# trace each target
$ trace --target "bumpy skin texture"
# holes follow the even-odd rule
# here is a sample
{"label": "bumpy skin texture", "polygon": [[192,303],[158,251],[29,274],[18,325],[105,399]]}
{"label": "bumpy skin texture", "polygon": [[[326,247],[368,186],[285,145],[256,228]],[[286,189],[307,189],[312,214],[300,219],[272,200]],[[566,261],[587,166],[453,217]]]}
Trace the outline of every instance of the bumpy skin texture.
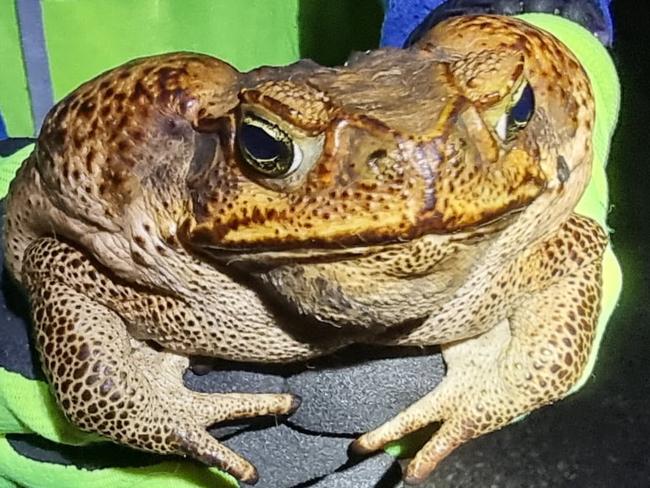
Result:
{"label": "bumpy skin texture", "polygon": [[[597,224],[572,212],[590,177],[594,107],[589,81],[576,60],[557,40],[516,19],[479,16],[455,18],[438,25],[409,50],[382,50],[355,56],[342,68],[323,68],[309,62],[241,74],[220,60],[197,54],[173,54],[133,61],[83,85],[55,107],[46,120],[34,152],[23,165],[8,195],[5,243],[9,269],[30,295],[39,353],[59,403],[71,420],[81,427],[140,449],[188,455],[254,483],[255,467],[208,436],[205,427],[219,421],[258,415],[291,413],[299,403],[290,395],[198,394],[185,389],[180,378],[191,354],[200,354],[243,361],[278,362],[304,360],[356,342],[402,345],[440,344],[449,370],[441,386],[393,419],[355,441],[353,448],[367,453],[435,421],[443,425],[408,465],[404,478],[420,482],[450,452],[465,441],[506,425],[521,415],[565,396],[581,375],[590,353],[599,309],[602,255],[607,237]],[[292,171],[284,175],[261,174],[244,154],[242,127],[253,118],[291,142]],[[534,112],[518,124],[509,124],[527,82],[534,93]]]}

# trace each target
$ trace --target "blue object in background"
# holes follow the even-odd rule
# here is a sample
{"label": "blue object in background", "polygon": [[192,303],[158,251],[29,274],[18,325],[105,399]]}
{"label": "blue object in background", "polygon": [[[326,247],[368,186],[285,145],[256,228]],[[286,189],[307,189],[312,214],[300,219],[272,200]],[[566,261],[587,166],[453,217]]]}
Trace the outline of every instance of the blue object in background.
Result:
{"label": "blue object in background", "polygon": [[425,19],[430,12],[438,7],[446,1],[444,0],[385,0],[386,6],[386,13],[384,19],[381,36],[381,46],[401,47],[404,43],[412,31]]}
{"label": "blue object in background", "polygon": [[421,24],[433,25],[445,18],[454,15],[477,13],[487,13],[511,15],[536,12],[555,13],[580,24],[595,34],[605,46],[611,46],[613,37],[613,23],[609,7],[612,0],[384,0],[386,7],[386,13],[382,30],[381,41],[382,46],[402,47],[407,41],[411,33]]}
{"label": "blue object in background", "polygon": [[0,114],[0,140],[7,139],[8,137],[5,124],[1,113]]}

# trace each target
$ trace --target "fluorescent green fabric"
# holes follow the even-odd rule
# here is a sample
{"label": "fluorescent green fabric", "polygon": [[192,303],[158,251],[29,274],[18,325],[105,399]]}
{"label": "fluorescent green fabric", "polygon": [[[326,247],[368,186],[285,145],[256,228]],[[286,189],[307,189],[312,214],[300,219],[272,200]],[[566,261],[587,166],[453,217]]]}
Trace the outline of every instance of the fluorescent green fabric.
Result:
{"label": "fluorescent green fabric", "polygon": [[[185,50],[210,54],[222,58],[243,71],[262,64],[278,65],[290,63],[299,58],[298,0],[136,0],[41,0],[44,33],[49,57],[54,96],[57,101],[81,83],[112,67],[134,58],[165,52]],[[13,137],[31,136],[34,132],[14,0],[1,0],[0,5],[0,65],[4,69],[0,81],[0,110],[6,123],[8,132]]]}
{"label": "fluorescent green fabric", "polygon": [[140,468],[101,469],[91,470],[79,469],[72,466],[57,465],[30,460],[14,451],[4,436],[0,436],[0,488],[9,487],[50,488],[58,487],[73,488],[130,488],[134,487],[143,488],[233,488],[238,486],[234,479],[220,473],[214,474],[206,468],[198,468],[193,464],[182,462],[167,462]]}
{"label": "fluorescent green fabric", "polygon": [[42,5],[45,34],[49,53],[55,100],[62,97],[84,81],[107,69],[137,57],[171,51],[192,51],[210,54],[232,63],[241,71],[263,64],[287,64],[299,58],[298,20],[298,0],[251,0],[235,2],[231,0],[113,0],[44,0]]}
{"label": "fluorescent green fabric", "polygon": [[13,136],[30,136],[33,132],[33,124],[25,71],[23,67],[19,33],[14,1],[6,0],[0,0],[0,66],[2,70],[0,77],[0,111],[6,124],[8,133]]}
{"label": "fluorescent green fabric", "polygon": [[[73,445],[80,445],[101,439],[97,436],[82,432],[67,421],[56,404],[47,384],[40,381],[28,380],[19,374],[0,369],[0,434],[17,433],[36,433],[52,441]],[[28,398],[28,403],[24,400]]]}
{"label": "fluorescent green fabric", "polygon": [[21,164],[29,155],[33,149],[33,145],[30,144],[11,155],[4,158],[0,157],[0,198],[3,198],[7,194],[10,183]]}

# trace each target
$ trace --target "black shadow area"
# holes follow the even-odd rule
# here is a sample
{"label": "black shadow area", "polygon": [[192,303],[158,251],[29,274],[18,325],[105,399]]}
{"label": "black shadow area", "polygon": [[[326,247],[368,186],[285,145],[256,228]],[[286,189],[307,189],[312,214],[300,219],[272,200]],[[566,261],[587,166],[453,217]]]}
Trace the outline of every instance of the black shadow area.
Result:
{"label": "black shadow area", "polygon": [[379,42],[380,30],[383,18],[383,11],[380,0],[357,0],[353,1],[345,0],[301,0],[299,5],[300,53],[301,57],[312,59],[320,64],[329,66],[341,64],[347,59],[351,51],[363,51],[377,47]]}

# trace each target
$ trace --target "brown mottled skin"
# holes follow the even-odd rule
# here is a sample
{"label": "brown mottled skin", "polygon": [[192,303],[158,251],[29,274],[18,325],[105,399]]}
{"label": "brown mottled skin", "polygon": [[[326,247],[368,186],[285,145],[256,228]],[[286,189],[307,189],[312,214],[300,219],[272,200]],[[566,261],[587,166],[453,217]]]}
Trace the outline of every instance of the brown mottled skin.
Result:
{"label": "brown mottled skin", "polygon": [[[388,422],[356,440],[353,448],[366,453],[436,421],[442,426],[409,464],[404,477],[410,482],[422,481],[452,450],[468,440],[506,425],[521,415],[565,396],[582,374],[590,352],[599,309],[602,253],[607,237],[597,224],[572,212],[590,177],[594,107],[589,81],[574,57],[557,40],[518,20],[485,16],[456,18],[438,25],[409,50],[380,50],[356,56],[343,68],[323,68],[309,62],[241,74],[221,61],[202,55],[181,53],[136,60],[84,84],[54,108],[44,123],[35,151],[23,164],[8,197],[5,243],[9,269],[30,295],[39,353],[59,403],[73,423],[127,445],[156,452],[184,454],[222,468],[248,483],[257,480],[254,467],[211,437],[204,429],[218,421],[268,414],[289,414],[299,404],[292,395],[200,394],[184,388],[181,377],[191,355],[200,354],[242,361],[277,362],[304,360],[356,342],[403,345],[440,344],[449,370],[438,388]],[[263,174],[244,154],[241,132],[248,116],[285,138],[295,154],[290,174]],[[503,132],[499,121],[518,101],[527,82],[536,98],[532,118]]]}

